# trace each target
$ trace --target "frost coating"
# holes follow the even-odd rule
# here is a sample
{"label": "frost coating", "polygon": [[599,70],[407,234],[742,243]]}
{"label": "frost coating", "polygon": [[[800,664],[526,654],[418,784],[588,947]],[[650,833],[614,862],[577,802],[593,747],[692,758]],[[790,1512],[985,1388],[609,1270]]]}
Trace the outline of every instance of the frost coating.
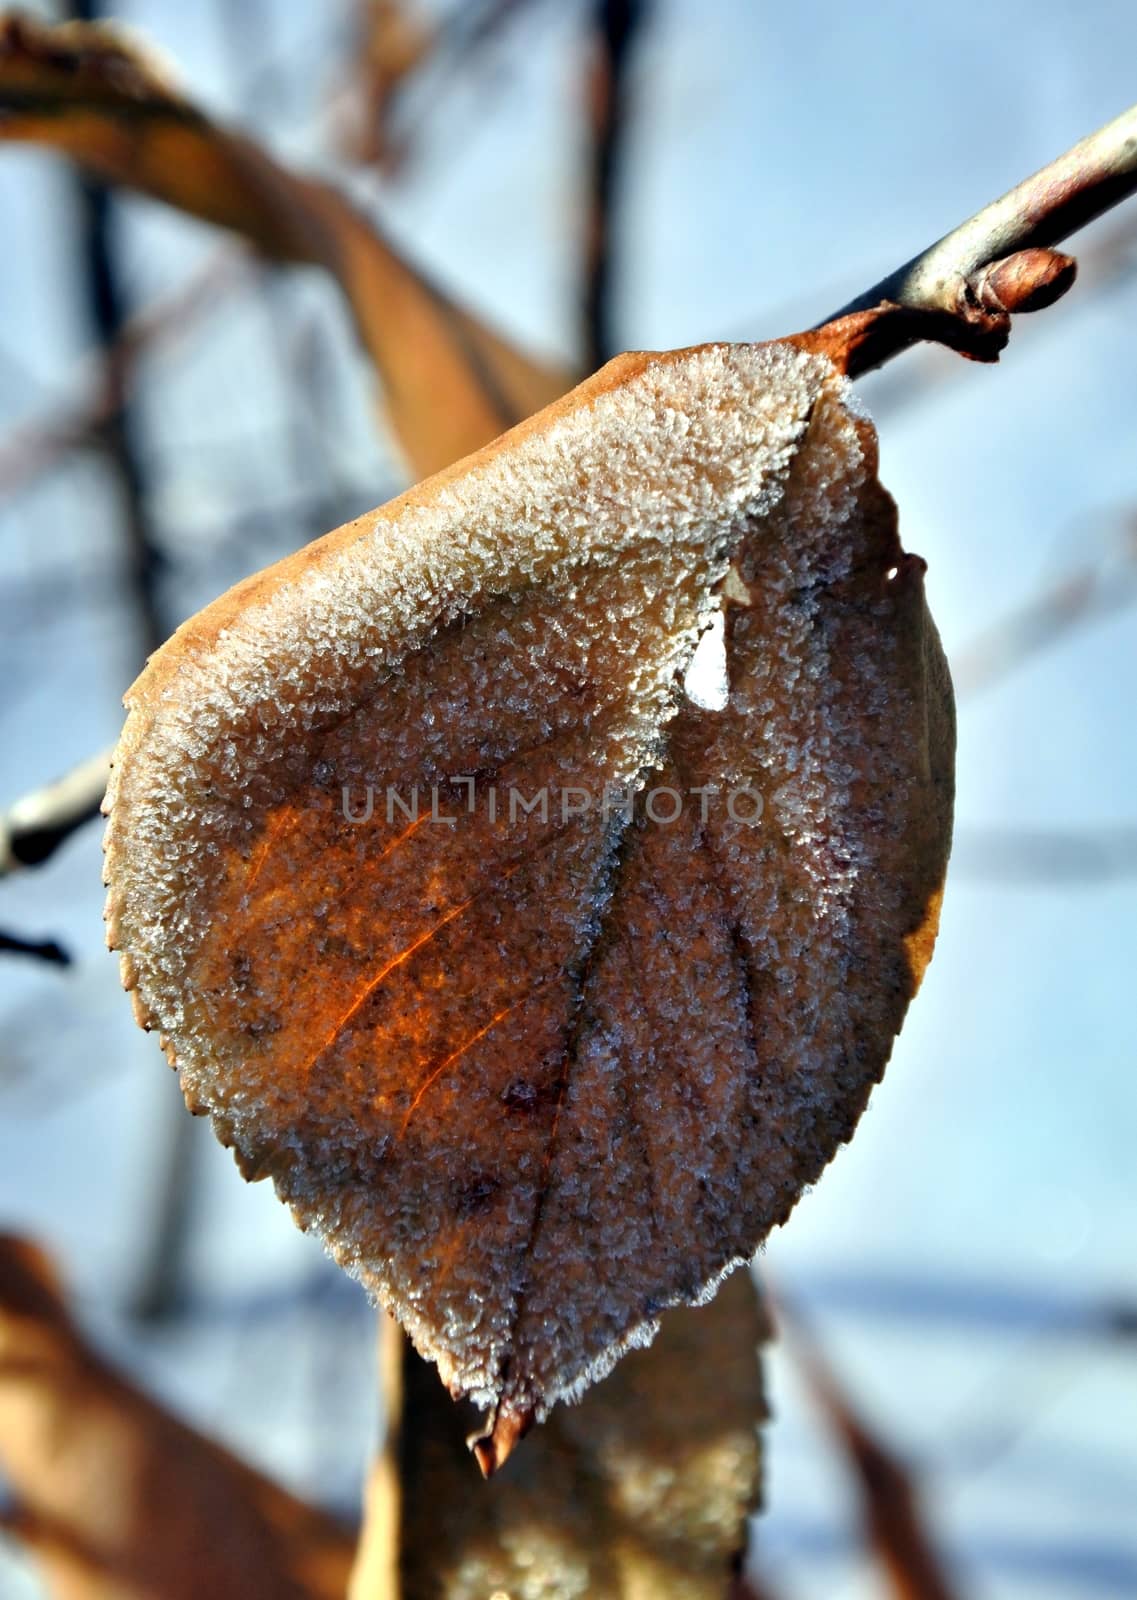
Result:
{"label": "frost coating", "polygon": [[[111,928],[142,1018],[160,1026],[191,1105],[207,1110],[249,1176],[270,1175],[295,1212],[397,1314],[452,1387],[491,1407],[504,1431],[596,1380],[629,1345],[647,1341],[666,1305],[705,1298],[732,1263],[749,1255],[852,1129],[910,997],[946,850],[950,788],[950,701],[916,563],[899,549],[893,506],[876,484],[874,439],[824,360],[775,344],[625,358],[487,451],[234,590],[185,626],[139,680],[116,766],[107,852]],[[698,637],[722,605],[729,697],[717,711],[685,702],[680,684]],[[424,787],[448,823],[378,804],[365,826],[348,821],[340,796],[371,786],[405,795]],[[644,797],[655,788],[706,797],[667,824],[596,803],[609,788]],[[760,826],[740,821],[725,800],[738,792],[763,798]]]}

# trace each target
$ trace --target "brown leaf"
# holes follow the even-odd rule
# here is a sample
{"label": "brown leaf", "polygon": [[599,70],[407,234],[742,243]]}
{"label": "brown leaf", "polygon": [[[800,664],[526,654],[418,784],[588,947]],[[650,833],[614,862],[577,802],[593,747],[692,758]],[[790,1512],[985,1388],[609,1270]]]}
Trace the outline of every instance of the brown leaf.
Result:
{"label": "brown leaf", "polygon": [[[664,1307],[707,1299],[729,1266],[747,1258],[853,1130],[931,952],[950,829],[953,740],[950,682],[923,596],[923,562],[900,549],[893,503],[877,483],[874,430],[846,409],[847,387],[824,358],[778,343],[624,357],[492,447],[234,589],[178,631],[135,685],[108,797],[108,920],[140,1021],[160,1028],[191,1108],[209,1113],[248,1177],[270,1175],[296,1215],[396,1314],[451,1388],[492,1411],[478,1459],[491,1471],[535,1418],[606,1373],[626,1348],[649,1341]],[[722,611],[730,697],[719,710],[693,705],[679,687],[698,636]]]}
{"label": "brown leaf", "polygon": [[360,125],[353,143],[356,157],[366,163],[376,163],[393,170],[398,166],[403,152],[391,138],[390,123],[392,103],[401,87],[426,61],[439,35],[440,25],[415,14],[404,0],[358,0],[360,41],[355,65],[358,78],[359,117]]}
{"label": "brown leaf", "polygon": [[0,1235],[0,1464],[19,1506],[13,1527],[40,1562],[58,1600],[198,1600],[207,1593],[214,1600],[342,1600],[355,1545],[350,1533],[176,1419],[107,1366],[72,1323],[50,1263],[40,1250],[23,1241]]}
{"label": "brown leaf", "polygon": [[[407,1347],[402,1366],[401,1424],[376,1470],[372,1507],[350,1593],[353,1600],[374,1600],[398,1593],[400,1600],[482,1600],[496,1592],[549,1600],[575,1594],[595,1600],[723,1600],[733,1566],[745,1548],[748,1517],[759,1501],[761,1469],[758,1426],[766,1415],[757,1348],[768,1330],[752,1278],[742,1270],[731,1277],[710,1307],[669,1312],[651,1349],[634,1352],[578,1405],[561,1408],[482,1493],[471,1493],[462,1424],[428,1367]],[[400,1555],[397,1588],[392,1585],[388,1553],[395,1524]],[[397,1482],[400,1491],[392,1507],[389,1487]]]}
{"label": "brown leaf", "polygon": [[34,141],[60,149],[107,183],[125,184],[212,223],[235,230],[272,260],[322,266],[337,279],[351,306],[363,343],[381,375],[391,422],[410,463],[419,474],[429,473],[464,455],[564,392],[572,376],[525,357],[426,281],[338,191],[326,183],[291,172],[250,139],[218,126],[174,89],[155,65],[108,27],[72,24],[48,28],[23,17],[0,18],[0,138]]}

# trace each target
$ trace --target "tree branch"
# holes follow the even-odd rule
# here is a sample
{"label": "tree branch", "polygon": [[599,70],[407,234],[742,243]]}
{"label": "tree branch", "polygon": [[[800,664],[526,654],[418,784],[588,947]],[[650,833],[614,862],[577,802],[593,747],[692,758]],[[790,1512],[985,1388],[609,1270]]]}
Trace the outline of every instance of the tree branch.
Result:
{"label": "tree branch", "polygon": [[1095,886],[1129,878],[1137,874],[1137,825],[1130,823],[1047,828],[1031,826],[964,827],[958,831],[954,848],[953,869],[962,876],[1013,887]]}
{"label": "tree branch", "polygon": [[1115,615],[1137,603],[1137,509],[1128,512],[1122,538],[1095,553],[1092,559],[1060,574],[1058,579],[1029,597],[1022,605],[1006,613],[955,655],[953,677],[958,698],[985,690],[1080,627]]}
{"label": "tree branch", "polygon": [[[110,751],[105,751],[79,765],[66,776],[17,800],[6,812],[0,813],[0,878],[26,867],[38,865],[50,858],[66,839],[98,814],[109,774]],[[55,939],[29,939],[6,930],[0,932],[0,952],[34,958],[55,966],[69,966],[72,960],[70,952]]]}
{"label": "tree branch", "polygon": [[47,860],[74,831],[98,814],[109,774],[110,754],[109,749],[86,760],[62,778],[22,797],[0,816],[0,877],[25,867],[38,865]]}
{"label": "tree branch", "polygon": [[823,324],[798,338],[798,344],[825,352],[852,377],[864,374],[921,340],[937,341],[973,359],[995,361],[1008,339],[1011,313],[1041,309],[1063,295],[1075,281],[1075,261],[1051,247],[1137,191],[1137,109],[1136,105],[991,204],[857,298]]}
{"label": "tree branch", "polygon": [[50,965],[69,966],[72,960],[70,953],[54,939],[44,940],[30,940],[0,929],[0,952],[20,955],[43,961]]}
{"label": "tree branch", "polygon": [[591,148],[590,198],[583,308],[586,370],[595,371],[621,349],[615,330],[613,310],[614,266],[614,220],[626,149],[628,72],[638,39],[650,18],[651,0],[597,0],[593,15],[594,57],[590,78]]}
{"label": "tree branch", "polygon": [[99,448],[108,420],[131,394],[139,356],[178,343],[201,316],[216,309],[222,298],[249,276],[246,263],[238,252],[226,246],[212,257],[179,288],[129,317],[113,344],[94,347],[80,363],[76,398],[29,422],[18,424],[0,444],[0,497],[23,492],[71,450]]}

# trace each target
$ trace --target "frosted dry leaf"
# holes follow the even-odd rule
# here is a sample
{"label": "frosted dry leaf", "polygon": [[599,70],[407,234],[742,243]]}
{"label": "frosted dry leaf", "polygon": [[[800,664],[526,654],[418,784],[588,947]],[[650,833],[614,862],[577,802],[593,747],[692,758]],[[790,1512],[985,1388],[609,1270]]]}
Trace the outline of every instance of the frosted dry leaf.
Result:
{"label": "frosted dry leaf", "polygon": [[[923,563],[900,549],[893,503],[876,481],[875,436],[827,359],[786,342],[624,357],[490,447],[234,589],[181,628],[135,684],[108,798],[108,922],[141,1022],[158,1027],[192,1109],[207,1113],[249,1177],[270,1175],[293,1211],[398,1317],[449,1386],[490,1411],[478,1458],[491,1471],[530,1422],[606,1373],[624,1350],[649,1340],[664,1306],[701,1301],[786,1215],[856,1124],[930,953],[950,832],[953,738],[949,679],[923,597]],[[698,639],[722,606],[729,695],[720,710],[686,701],[681,680]]]}

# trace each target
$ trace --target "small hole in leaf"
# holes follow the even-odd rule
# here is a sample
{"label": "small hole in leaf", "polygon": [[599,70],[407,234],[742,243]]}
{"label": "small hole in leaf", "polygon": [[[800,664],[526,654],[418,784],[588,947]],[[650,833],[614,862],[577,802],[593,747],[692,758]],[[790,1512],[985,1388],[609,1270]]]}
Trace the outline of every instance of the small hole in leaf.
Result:
{"label": "small hole in leaf", "polygon": [[701,636],[684,675],[683,687],[685,695],[694,704],[706,710],[722,710],[727,706],[729,698],[725,646],[724,613],[721,603],[706,630]]}

